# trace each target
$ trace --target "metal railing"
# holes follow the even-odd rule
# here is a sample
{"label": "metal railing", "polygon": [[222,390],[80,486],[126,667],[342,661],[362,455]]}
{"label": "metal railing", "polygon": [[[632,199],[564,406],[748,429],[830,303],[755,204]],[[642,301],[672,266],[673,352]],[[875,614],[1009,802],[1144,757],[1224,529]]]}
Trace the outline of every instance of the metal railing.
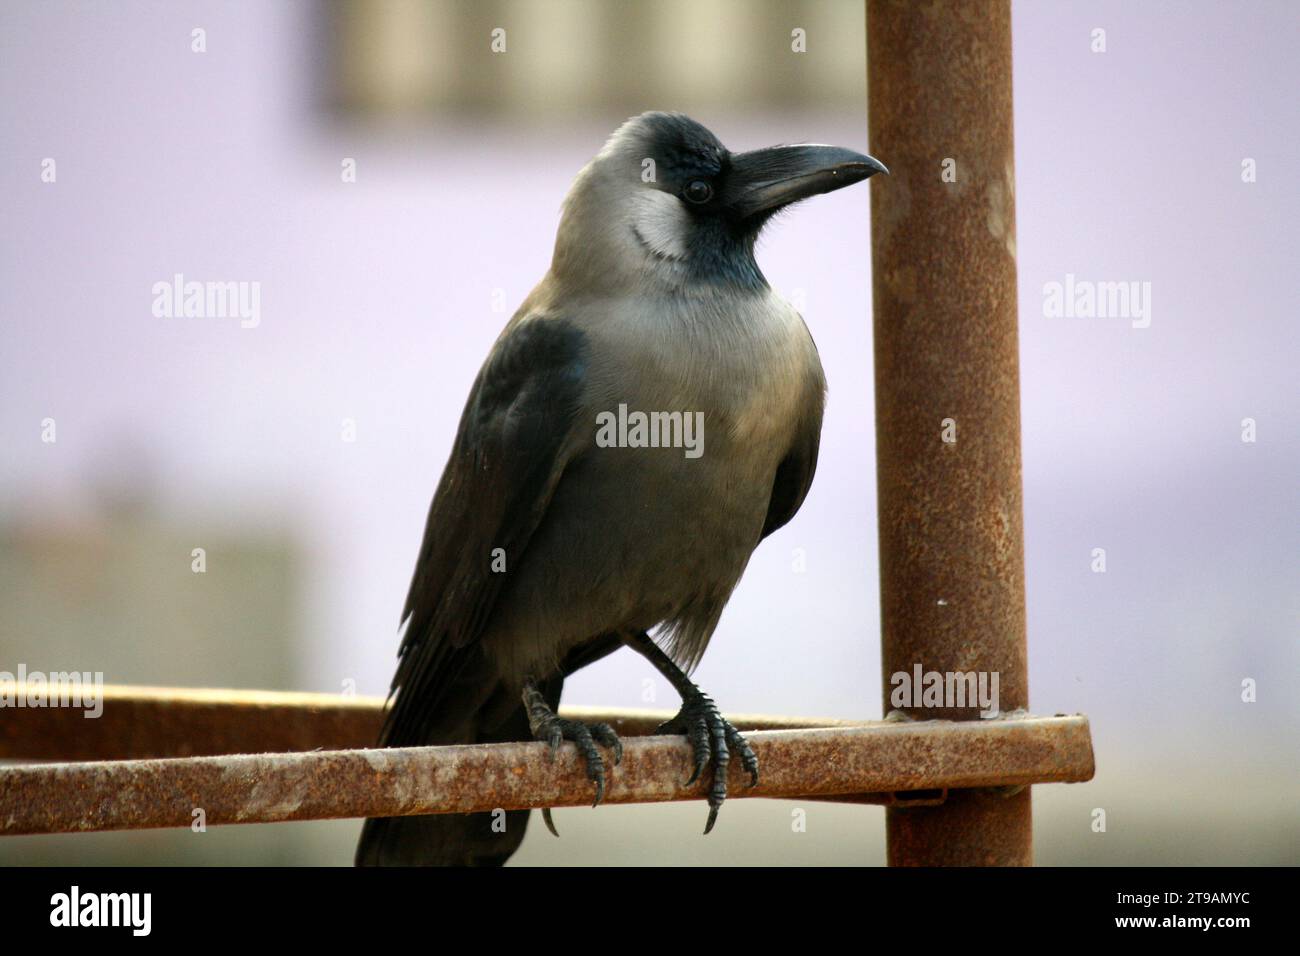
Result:
{"label": "metal railing", "polygon": [[[585,805],[593,798],[575,747],[566,744],[554,759],[542,742],[369,750],[382,717],[382,700],[311,694],[106,687],[101,718],[89,720],[71,708],[9,709],[0,736],[0,759],[77,762],[32,763],[0,769],[0,835],[190,826],[200,809],[207,824],[230,824]],[[796,797],[915,806],[942,803],[948,790],[1088,780],[1094,768],[1086,717],[1014,717],[975,721],[884,721],[871,723],[732,715],[731,721],[744,730],[764,769],[760,784],[749,789],[741,767],[731,767],[733,797]],[[691,771],[692,750],[681,737],[646,736],[672,713],[565,708],[566,716],[611,722],[625,738],[623,761],[611,770],[604,802],[611,804],[703,799],[708,779],[683,786]],[[260,753],[269,743],[284,750]]]}

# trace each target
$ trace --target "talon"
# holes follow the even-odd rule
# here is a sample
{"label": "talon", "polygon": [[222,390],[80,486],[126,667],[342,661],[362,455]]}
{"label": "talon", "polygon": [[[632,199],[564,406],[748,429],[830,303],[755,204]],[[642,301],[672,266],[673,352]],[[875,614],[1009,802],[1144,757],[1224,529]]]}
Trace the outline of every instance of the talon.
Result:
{"label": "talon", "polygon": [[613,727],[607,723],[602,722],[591,726],[589,730],[596,741],[612,750],[614,755],[614,762],[616,766],[620,764],[623,756],[623,747],[621,741]]}
{"label": "talon", "polygon": [[[616,765],[622,761],[622,745],[617,734],[609,724],[601,723],[589,727],[580,721],[558,717],[531,681],[523,688],[523,699],[533,737],[549,744],[552,760],[554,760],[563,741],[570,740],[575,744],[586,766],[586,776],[595,786],[595,799],[592,806],[599,806],[605,794],[605,764],[596,745],[597,741],[613,750]],[[543,816],[549,831],[558,836],[548,810],[543,810]]]}
{"label": "talon", "polygon": [[750,775],[749,788],[756,786],[759,780],[757,759],[746,741],[734,728],[729,725],[727,735],[727,743],[739,753],[743,767]]}
{"label": "talon", "polygon": [[710,833],[715,825],[719,810],[728,796],[727,773],[733,754],[737,755],[750,778],[749,787],[758,783],[758,761],[745,739],[722,715],[713,700],[698,692],[685,698],[680,713],[659,728],[659,732],[673,732],[686,736],[691,745],[695,761],[693,773],[683,786],[689,787],[699,780],[708,766],[713,765],[713,779],[708,798],[710,810],[704,833]]}
{"label": "talon", "polygon": [[692,786],[700,777],[702,773],[707,767],[711,760],[706,749],[701,757],[697,751],[697,760],[694,771],[684,785],[686,787]]}
{"label": "talon", "polygon": [[558,830],[554,824],[551,807],[542,808],[542,818],[548,830],[554,837],[559,838]]}

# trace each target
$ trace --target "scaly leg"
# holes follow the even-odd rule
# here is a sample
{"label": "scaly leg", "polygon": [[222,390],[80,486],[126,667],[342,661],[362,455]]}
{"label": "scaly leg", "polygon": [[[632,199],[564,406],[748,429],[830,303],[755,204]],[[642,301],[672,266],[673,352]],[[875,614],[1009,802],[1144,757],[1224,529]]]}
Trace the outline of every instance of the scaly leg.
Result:
{"label": "scaly leg", "polygon": [[691,743],[695,758],[694,772],[685,785],[692,785],[709,765],[713,764],[714,776],[708,799],[710,810],[704,834],[708,834],[713,828],[720,808],[727,796],[727,773],[732,753],[738,754],[744,767],[750,774],[750,787],[758,783],[758,761],[745,739],[722,715],[714,702],[700,690],[658,645],[645,632],[624,636],[625,643],[646,658],[670,683],[682,698],[682,708],[676,716],[658,728],[659,733],[685,735]]}

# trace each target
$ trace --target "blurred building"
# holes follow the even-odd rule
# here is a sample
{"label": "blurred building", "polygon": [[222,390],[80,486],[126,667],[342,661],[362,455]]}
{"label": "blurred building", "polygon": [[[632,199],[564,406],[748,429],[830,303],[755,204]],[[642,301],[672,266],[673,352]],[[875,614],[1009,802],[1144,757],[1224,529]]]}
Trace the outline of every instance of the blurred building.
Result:
{"label": "blurred building", "polygon": [[641,112],[647,103],[692,103],[696,109],[740,114],[756,111],[853,108],[862,102],[866,74],[858,68],[864,54],[864,5],[846,0],[660,0],[650,3],[575,0],[453,0],[434,4],[425,0],[343,0],[332,8],[328,90],[331,103],[346,111],[418,121],[448,113],[542,123],[597,114]]}

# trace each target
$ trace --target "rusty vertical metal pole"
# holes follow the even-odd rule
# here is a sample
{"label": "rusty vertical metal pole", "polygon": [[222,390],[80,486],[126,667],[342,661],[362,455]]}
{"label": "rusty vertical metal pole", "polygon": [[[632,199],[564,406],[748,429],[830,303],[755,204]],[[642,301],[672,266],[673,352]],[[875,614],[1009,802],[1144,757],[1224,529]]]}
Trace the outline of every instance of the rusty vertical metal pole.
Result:
{"label": "rusty vertical metal pole", "polygon": [[[1028,706],[1025,615],[1016,287],[1010,0],[867,0],[870,148],[892,171],[871,190],[883,673],[886,710],[893,709],[891,676],[921,671],[997,673],[1002,712]],[[891,865],[1029,865],[1032,861],[1030,795],[1028,789],[1010,797],[991,791],[958,791],[942,806],[887,810],[888,859]],[[976,709],[903,707],[916,718],[974,719]]]}

